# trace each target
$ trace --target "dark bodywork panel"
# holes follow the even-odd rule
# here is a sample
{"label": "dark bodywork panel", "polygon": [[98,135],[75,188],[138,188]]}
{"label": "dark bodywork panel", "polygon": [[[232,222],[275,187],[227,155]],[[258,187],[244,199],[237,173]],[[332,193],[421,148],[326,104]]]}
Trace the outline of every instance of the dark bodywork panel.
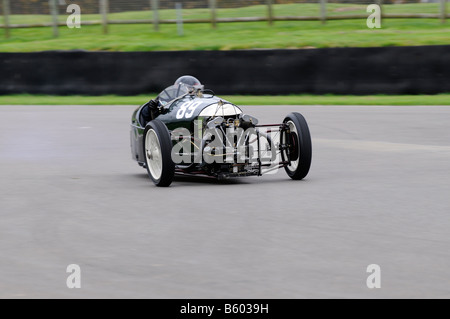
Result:
{"label": "dark bodywork panel", "polygon": [[[192,134],[194,127],[194,122],[199,116],[203,110],[214,104],[221,103],[233,105],[237,112],[242,112],[240,108],[229,102],[218,97],[210,95],[202,97],[188,95],[183,97],[165,105],[162,112],[157,118],[158,119],[165,123],[169,130],[171,131],[177,128],[187,128]],[[143,145],[144,141],[144,132],[145,128],[144,123],[141,123],[140,117],[140,113],[145,104],[134,111],[131,124],[131,143],[132,157],[140,163],[144,163],[144,149]],[[219,111],[216,116],[221,116]]]}

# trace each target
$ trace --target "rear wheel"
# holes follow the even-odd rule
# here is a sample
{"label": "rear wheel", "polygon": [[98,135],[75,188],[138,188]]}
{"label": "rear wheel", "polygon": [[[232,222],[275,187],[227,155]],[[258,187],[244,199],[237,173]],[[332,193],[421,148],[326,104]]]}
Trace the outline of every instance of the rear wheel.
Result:
{"label": "rear wheel", "polygon": [[144,134],[145,138],[144,143],[144,147],[145,163],[149,177],[150,177],[156,186],[165,187],[169,186],[173,181],[175,170],[175,166],[171,158],[172,144],[170,133],[164,123],[159,120],[153,120],[147,124]]}
{"label": "rear wheel", "polygon": [[310,132],[305,118],[299,113],[294,113],[289,114],[285,119],[284,122],[287,126],[287,130],[281,134],[281,144],[285,146],[281,153],[282,160],[290,163],[285,168],[285,169],[289,177],[295,180],[300,180],[307,176],[310,169],[312,156],[312,146]]}

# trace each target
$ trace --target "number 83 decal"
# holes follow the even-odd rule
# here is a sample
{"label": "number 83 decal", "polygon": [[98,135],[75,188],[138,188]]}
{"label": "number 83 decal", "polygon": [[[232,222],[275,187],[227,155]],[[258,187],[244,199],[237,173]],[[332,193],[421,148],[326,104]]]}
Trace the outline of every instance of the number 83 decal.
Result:
{"label": "number 83 decal", "polygon": [[177,120],[178,119],[182,119],[185,118],[187,119],[192,118],[196,109],[203,103],[199,101],[189,101],[182,104],[181,105],[176,115]]}

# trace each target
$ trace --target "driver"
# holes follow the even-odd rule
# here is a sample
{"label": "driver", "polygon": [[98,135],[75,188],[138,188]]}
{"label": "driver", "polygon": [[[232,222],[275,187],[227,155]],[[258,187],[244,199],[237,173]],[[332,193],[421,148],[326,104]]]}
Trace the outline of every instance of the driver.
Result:
{"label": "driver", "polygon": [[[142,117],[145,121],[145,125],[146,124],[159,115],[159,108],[160,104],[159,97],[158,95],[156,98],[151,100],[142,107],[141,113]],[[180,77],[175,81],[174,85],[185,85],[191,91],[200,89],[201,91],[204,87],[198,79],[189,75],[185,75]]]}

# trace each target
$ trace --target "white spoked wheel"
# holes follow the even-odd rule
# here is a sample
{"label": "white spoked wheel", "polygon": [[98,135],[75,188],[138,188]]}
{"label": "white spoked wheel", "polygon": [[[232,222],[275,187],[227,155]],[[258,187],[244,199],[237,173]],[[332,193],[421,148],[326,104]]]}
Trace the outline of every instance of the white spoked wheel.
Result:
{"label": "white spoked wheel", "polygon": [[154,120],[147,124],[144,134],[145,138],[144,142],[145,162],[149,177],[151,178],[155,185],[163,187],[169,186],[173,180],[175,172],[175,165],[172,160],[171,154],[172,150],[172,141],[168,130],[164,123],[159,120]]}
{"label": "white spoked wheel", "polygon": [[289,120],[286,124],[287,124],[289,128],[290,134],[287,141],[290,145],[289,153],[290,163],[287,167],[288,171],[294,172],[297,170],[299,163],[299,150],[298,131],[293,121]]}
{"label": "white spoked wheel", "polygon": [[284,122],[287,126],[285,131],[281,135],[281,143],[284,147],[281,153],[282,160],[289,163],[285,168],[286,172],[291,179],[300,180],[307,176],[310,169],[312,156],[312,146],[310,133],[308,125],[303,116],[299,113],[294,112],[289,114],[285,119]]}
{"label": "white spoked wheel", "polygon": [[145,141],[145,148],[148,166],[151,176],[156,180],[160,180],[162,173],[162,164],[161,147],[156,133],[153,129],[149,129],[147,133]]}

